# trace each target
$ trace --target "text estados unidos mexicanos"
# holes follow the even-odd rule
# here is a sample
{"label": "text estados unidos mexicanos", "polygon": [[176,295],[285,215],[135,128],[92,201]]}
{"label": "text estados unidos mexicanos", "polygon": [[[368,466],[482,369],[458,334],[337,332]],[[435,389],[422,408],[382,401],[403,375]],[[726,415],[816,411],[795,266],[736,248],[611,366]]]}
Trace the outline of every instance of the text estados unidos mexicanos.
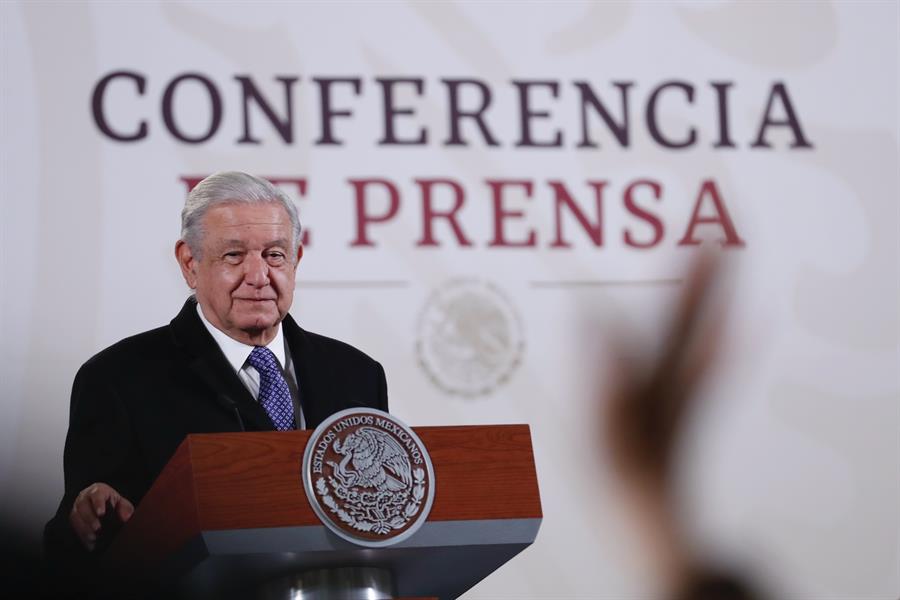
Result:
{"label": "text estados unidos mexicanos", "polygon": [[337,434],[351,427],[362,426],[366,425],[370,426],[374,425],[387,431],[407,448],[414,464],[423,464],[423,458],[416,442],[404,429],[385,419],[371,415],[353,415],[337,422],[324,434],[315,447],[313,458],[312,472],[319,474],[323,472],[323,466],[324,458],[329,446],[336,439]]}

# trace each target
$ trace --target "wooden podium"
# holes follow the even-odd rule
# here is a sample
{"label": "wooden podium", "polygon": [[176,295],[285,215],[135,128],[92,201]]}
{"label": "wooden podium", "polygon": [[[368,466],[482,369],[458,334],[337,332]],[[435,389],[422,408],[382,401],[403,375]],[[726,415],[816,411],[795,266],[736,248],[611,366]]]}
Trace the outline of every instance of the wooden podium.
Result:
{"label": "wooden podium", "polygon": [[412,536],[395,545],[376,549],[359,546],[335,536],[321,523],[307,500],[301,477],[301,462],[310,431],[198,434],[187,436],[128,522],[112,542],[104,559],[104,569],[132,581],[147,580],[190,598],[252,597],[266,582],[306,571],[346,567],[371,567],[391,572],[395,594],[400,597],[456,598],[534,542],[543,517],[528,425],[414,427],[432,457],[435,476],[435,497],[426,523]]}

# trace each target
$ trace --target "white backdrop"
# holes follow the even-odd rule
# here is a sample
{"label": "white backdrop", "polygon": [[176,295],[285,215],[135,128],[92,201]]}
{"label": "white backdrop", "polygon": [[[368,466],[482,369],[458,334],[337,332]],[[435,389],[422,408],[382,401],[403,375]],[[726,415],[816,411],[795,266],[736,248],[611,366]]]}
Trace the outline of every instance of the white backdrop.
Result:
{"label": "white backdrop", "polygon": [[[897,2],[685,3],[273,3],[153,2],[0,4],[2,49],[2,409],[0,456],[3,507],[35,540],[62,493],[61,456],[72,376],[84,359],[120,338],[168,322],[187,294],[172,255],[187,177],[230,169],[307,181],[297,206],[312,235],[300,271],[293,314],[304,327],[353,343],[385,364],[393,413],[412,425],[526,422],[532,427],[545,519],[536,544],[468,594],[465,598],[642,598],[650,591],[644,562],[630,539],[606,464],[596,456],[593,382],[612,324],[627,326],[651,347],[691,249],[677,244],[686,233],[702,181],[712,181],[742,244],[725,247],[733,287],[726,356],[704,392],[709,401],[684,462],[692,533],[711,556],[743,558],[767,574],[772,587],[788,598],[896,598],[900,590],[900,312],[898,230],[898,6]],[[186,144],[169,133],[161,110],[166,87],[182,73],[201,73],[221,95],[223,121],[208,142]],[[500,145],[490,147],[472,119],[460,123],[467,146],[449,146],[448,91],[441,79],[478,79],[492,92],[483,120]],[[472,245],[461,248],[447,220],[434,221],[435,247],[416,246],[424,231],[420,178],[453,179],[466,194],[457,222]],[[352,246],[358,221],[352,179],[383,178],[396,185],[400,201],[395,217],[367,228],[373,247]],[[235,76],[249,76],[280,119],[287,118],[283,77],[298,77],[292,88],[292,142],[286,143],[256,104],[250,103],[250,127],[259,144],[243,144],[243,96]],[[593,111],[587,120],[597,148],[580,147],[582,114],[575,81],[587,82],[617,123],[624,117],[617,82],[628,82],[628,144],[623,144]],[[210,123],[210,98],[195,79],[181,84],[172,99],[175,129],[199,137]],[[384,100],[378,78],[421,78],[423,91],[398,83],[394,104],[415,114],[396,116],[397,136],[411,139],[427,128],[427,144],[381,146]],[[591,181],[603,181],[603,244],[597,246],[568,211],[558,225],[551,180],[562,182],[590,221],[598,219]],[[133,134],[145,120],[147,137],[133,142],[115,141],[101,131],[92,112],[92,96],[100,79],[118,70],[139,73],[145,86],[119,77],[108,88],[101,107],[110,129]],[[492,247],[497,224],[488,180],[530,180],[531,199],[513,184],[503,189],[505,210],[523,213],[500,218],[504,237],[518,241],[535,231],[534,247]],[[343,145],[320,144],[322,103],[316,78],[359,78],[360,91],[334,83],[333,107],[353,114],[333,119],[333,134]],[[681,140],[695,127],[697,143],[681,149],[666,148],[649,132],[647,106],[654,89],[673,80],[693,86],[692,102],[678,88],[661,91],[654,114],[666,139]],[[519,89],[512,81],[555,81],[529,89],[534,139],[547,140],[562,132],[561,147],[516,147],[522,133]],[[468,306],[428,305],[430,298],[449,298],[458,279],[473,280]],[[730,82],[727,92],[728,147],[720,147],[719,97],[710,82]],[[766,104],[780,81],[809,148],[788,125],[783,95]],[[373,216],[387,209],[387,195],[373,186],[365,207]],[[658,182],[660,198],[639,185],[629,209],[625,189],[638,179]],[[697,236],[722,240],[722,224],[699,224]],[[653,240],[655,218],[664,229],[662,239],[646,250],[624,242]],[[453,200],[447,187],[435,189],[435,207],[447,211]],[[482,97],[469,85],[459,101],[474,110]],[[769,148],[752,147],[767,113]],[[463,328],[448,335],[432,325],[440,316]],[[474,381],[481,394],[465,396],[452,391]],[[716,216],[711,197],[704,197],[700,214]],[[557,225],[571,247],[553,247]],[[433,344],[439,356],[424,355],[416,344]]]}

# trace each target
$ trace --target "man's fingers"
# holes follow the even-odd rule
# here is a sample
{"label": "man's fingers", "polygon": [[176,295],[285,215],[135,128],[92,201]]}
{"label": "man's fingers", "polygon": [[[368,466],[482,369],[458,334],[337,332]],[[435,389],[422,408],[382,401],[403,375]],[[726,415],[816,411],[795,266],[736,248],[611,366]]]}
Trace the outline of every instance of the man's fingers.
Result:
{"label": "man's fingers", "polygon": [[116,511],[119,518],[122,522],[126,522],[130,519],[134,512],[134,506],[130,501],[123,497],[119,497],[119,501],[116,507]]}
{"label": "man's fingers", "polygon": [[100,527],[100,523],[93,511],[93,508],[88,500],[84,496],[79,496],[70,513],[70,523],[74,531],[84,546],[89,550],[93,550],[96,542],[97,532]]}
{"label": "man's fingers", "polygon": [[110,497],[112,490],[107,486],[94,485],[96,486],[91,486],[87,495],[95,514],[99,517],[103,517],[106,512],[106,502]]}
{"label": "man's fingers", "polygon": [[134,511],[133,504],[108,485],[103,483],[95,483],[81,491],[77,497],[70,512],[69,519],[73,530],[87,549],[91,551],[95,549],[98,534],[102,526],[100,519],[107,514],[107,502],[122,522],[129,520]]}
{"label": "man's fingers", "polygon": [[80,520],[84,525],[87,530],[95,532],[100,529],[100,521],[95,511],[93,504],[89,497],[85,497],[76,501],[74,508],[76,518]]}
{"label": "man's fingers", "polygon": [[720,273],[722,257],[710,250],[701,249],[689,267],[680,295],[676,303],[669,329],[668,337],[671,350],[677,352],[678,348],[690,342],[697,329],[697,324],[701,319],[710,301],[710,297],[714,295],[714,289]]}
{"label": "man's fingers", "polygon": [[84,542],[88,541],[89,536],[94,535],[87,526],[81,519],[77,518],[72,518],[71,522],[73,529],[78,537]]}
{"label": "man's fingers", "polygon": [[82,531],[78,531],[76,528],[76,533],[83,546],[89,551],[93,551],[96,545],[96,535],[92,533]]}

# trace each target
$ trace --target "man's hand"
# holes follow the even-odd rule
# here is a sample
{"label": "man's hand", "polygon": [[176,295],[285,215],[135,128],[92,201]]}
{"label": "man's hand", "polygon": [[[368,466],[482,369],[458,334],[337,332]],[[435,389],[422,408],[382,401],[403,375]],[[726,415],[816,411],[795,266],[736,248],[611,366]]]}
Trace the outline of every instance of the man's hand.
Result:
{"label": "man's hand", "polygon": [[71,526],[85,547],[91,552],[95,549],[98,535],[101,529],[101,519],[110,511],[114,511],[115,516],[123,523],[130,519],[134,511],[134,505],[106,483],[94,483],[80,492],[75,501],[69,516]]}
{"label": "man's hand", "polygon": [[[660,499],[667,502],[674,474],[673,464],[678,444],[684,436],[685,425],[695,413],[698,400],[695,393],[713,365],[722,345],[724,305],[716,300],[715,287],[721,268],[719,256],[708,251],[697,255],[687,274],[682,291],[672,314],[662,350],[656,357],[620,361],[606,408],[605,435],[610,453],[625,483],[653,495],[661,494]],[[626,334],[619,333],[618,353],[621,357],[634,352],[626,342]]]}
{"label": "man's hand", "polygon": [[717,295],[717,283],[721,274],[721,260],[717,254],[702,252],[691,264],[678,300],[674,307],[661,350],[654,357],[647,352],[639,353],[629,342],[629,332],[620,332],[613,348],[620,357],[605,407],[605,442],[628,502],[636,510],[635,520],[644,537],[648,555],[654,562],[665,586],[674,593],[693,584],[695,558],[685,536],[675,497],[675,459],[688,424],[697,411],[699,399],[696,392],[713,366],[722,346],[725,304]]}

